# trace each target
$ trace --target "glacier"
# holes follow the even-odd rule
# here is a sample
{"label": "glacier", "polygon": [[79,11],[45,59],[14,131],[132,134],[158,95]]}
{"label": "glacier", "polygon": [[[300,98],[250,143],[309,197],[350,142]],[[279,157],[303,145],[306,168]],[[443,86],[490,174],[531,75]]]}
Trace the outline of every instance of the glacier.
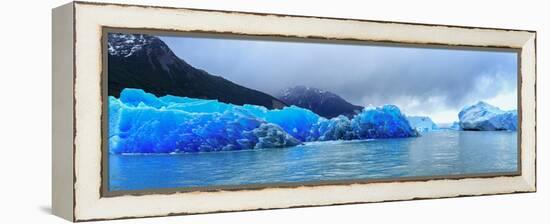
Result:
{"label": "glacier", "polygon": [[479,102],[473,105],[464,107],[459,113],[459,121],[460,129],[465,130],[490,131],[496,131],[500,130],[515,131],[517,130],[517,123],[518,121],[517,110],[504,111],[483,101],[479,101]]}
{"label": "glacier", "polygon": [[226,151],[249,149],[276,148],[295,146],[305,142],[318,141],[416,137],[419,133],[411,127],[405,115],[395,105],[386,105],[379,107],[365,107],[362,112],[350,119],[344,116],[340,116],[330,119],[323,118],[309,110],[294,106],[271,110],[262,106],[250,105],[239,106],[212,100],[172,96],[170,95],[159,97],[139,89],[126,88],[121,93],[119,99],[109,95],[109,152],[114,154],[137,153],[172,153]]}
{"label": "glacier", "polygon": [[407,120],[408,119],[410,124],[416,131],[421,132],[427,132],[437,130],[440,128],[430,119],[432,118],[425,116],[407,116]]}

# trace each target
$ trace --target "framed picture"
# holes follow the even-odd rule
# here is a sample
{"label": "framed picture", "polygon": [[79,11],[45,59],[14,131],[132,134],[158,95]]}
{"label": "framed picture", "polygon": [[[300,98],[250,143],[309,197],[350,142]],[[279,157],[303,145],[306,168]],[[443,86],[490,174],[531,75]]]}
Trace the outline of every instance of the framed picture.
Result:
{"label": "framed picture", "polygon": [[536,31],[389,22],[142,6],[75,2],[53,9],[53,213],[72,221],[79,221],[315,206],[530,192],[536,191]]}

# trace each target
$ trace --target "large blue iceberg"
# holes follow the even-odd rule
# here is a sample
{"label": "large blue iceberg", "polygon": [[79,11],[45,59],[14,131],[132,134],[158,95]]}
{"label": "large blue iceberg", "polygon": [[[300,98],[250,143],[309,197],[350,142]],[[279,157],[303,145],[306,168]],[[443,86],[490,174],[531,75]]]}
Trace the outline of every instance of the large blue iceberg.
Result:
{"label": "large blue iceberg", "polygon": [[431,119],[430,117],[424,116],[407,116],[407,118],[412,128],[419,132],[426,132],[438,130],[439,128]]}
{"label": "large blue iceberg", "polygon": [[405,115],[401,113],[400,109],[394,105],[385,105],[381,107],[367,107],[359,114],[358,114],[352,119],[351,124],[354,134],[356,134],[359,139],[386,138],[400,138],[418,136],[418,134],[410,125]]}
{"label": "large blue iceberg", "polygon": [[240,106],[218,102],[217,100],[210,100],[171,96],[158,97],[138,89],[124,89],[121,93],[120,98],[109,96],[109,151],[114,154],[129,153],[164,153],[197,152],[287,147],[302,144],[302,142],[336,140],[412,137],[419,135],[409,124],[406,118],[396,106],[390,105],[379,107],[368,107],[352,119],[342,116],[330,119],[326,119],[306,109],[294,106],[271,110],[261,106],[249,105]]}
{"label": "large blue iceberg", "polygon": [[461,129],[464,130],[491,131],[504,130],[513,131],[517,130],[517,125],[518,119],[517,114],[517,110],[505,111],[481,101],[476,104],[463,108],[459,113],[459,124]]}

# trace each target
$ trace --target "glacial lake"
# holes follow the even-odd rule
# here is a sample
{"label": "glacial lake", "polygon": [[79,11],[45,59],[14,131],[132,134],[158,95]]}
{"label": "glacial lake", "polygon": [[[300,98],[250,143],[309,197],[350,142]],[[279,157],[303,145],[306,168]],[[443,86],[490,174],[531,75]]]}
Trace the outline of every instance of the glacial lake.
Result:
{"label": "glacial lake", "polygon": [[517,132],[497,131],[493,132],[457,131],[434,131],[415,138],[366,140],[360,141],[341,141],[315,142],[288,148],[187,154],[123,155],[109,155],[109,187],[110,191],[131,190],[150,190],[168,188],[203,187],[257,184],[279,184],[303,182],[360,179],[368,180],[389,178],[479,174],[488,173],[513,172],[517,171],[518,152],[517,147]]}

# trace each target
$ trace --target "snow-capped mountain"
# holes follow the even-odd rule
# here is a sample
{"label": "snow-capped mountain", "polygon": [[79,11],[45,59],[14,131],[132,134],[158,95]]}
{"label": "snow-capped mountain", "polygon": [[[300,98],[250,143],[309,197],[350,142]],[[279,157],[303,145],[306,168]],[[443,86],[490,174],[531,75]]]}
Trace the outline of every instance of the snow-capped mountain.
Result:
{"label": "snow-capped mountain", "polygon": [[504,111],[496,107],[482,101],[481,101],[473,105],[469,106],[462,109],[459,113],[459,124],[461,129],[464,130],[492,131],[497,130],[508,130],[513,131],[517,130],[517,125],[518,119],[517,114],[517,110]]}
{"label": "snow-capped mountain", "polygon": [[265,106],[270,109],[285,107],[284,103],[271,95],[236,84],[222,77],[212,75],[205,71],[195,68],[176,56],[162,40],[155,36],[139,34],[118,34],[110,33],[108,37],[108,74],[109,78],[108,93],[111,96],[119,97],[121,91],[126,88],[137,88],[158,96],[171,95],[207,99],[216,99],[222,102],[240,105],[248,104]]}
{"label": "snow-capped mountain", "polygon": [[285,89],[275,96],[277,97],[287,104],[296,106],[308,109],[326,118],[332,118],[341,115],[351,117],[356,114],[360,113],[363,107],[354,105],[348,102],[341,97],[331,92],[309,87],[301,86],[297,86]]}
{"label": "snow-capped mountain", "polygon": [[138,34],[134,35],[128,34],[110,34],[108,44],[108,54],[118,56],[128,57],[137,51],[141,50],[145,46],[150,44],[157,40],[151,36]]}

